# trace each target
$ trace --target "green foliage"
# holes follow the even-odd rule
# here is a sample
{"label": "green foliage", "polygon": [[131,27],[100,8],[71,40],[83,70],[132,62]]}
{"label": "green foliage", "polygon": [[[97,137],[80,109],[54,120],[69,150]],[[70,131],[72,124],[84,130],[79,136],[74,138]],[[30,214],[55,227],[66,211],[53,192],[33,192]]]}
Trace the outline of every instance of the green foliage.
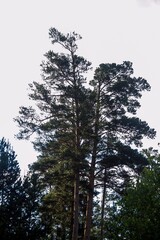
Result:
{"label": "green foliage", "polygon": [[[134,117],[140,105],[139,100],[141,97],[144,90],[149,91],[150,87],[146,80],[142,78],[134,78],[133,73],[132,62],[124,62],[121,64],[101,64],[95,71],[94,79],[90,83],[94,88],[93,90],[96,97],[95,106],[95,114],[93,119],[94,137],[91,153],[92,158],[91,162],[90,175],[89,179],[92,193],[94,190],[94,183],[100,180],[100,183],[104,189],[108,186],[115,189],[115,185],[119,193],[120,193],[122,187],[117,180],[120,175],[123,182],[127,182],[130,178],[131,169],[126,168],[129,171],[124,171],[124,165],[135,170],[137,164],[142,166],[147,161],[137,152],[131,149],[130,145],[133,144],[137,147],[142,145],[142,141],[143,137],[154,138],[155,134],[155,130],[150,128],[146,122]],[[128,147],[131,155],[125,156],[126,155],[125,151]],[[90,204],[92,204],[93,198],[90,193]],[[91,228],[91,222],[88,226],[88,235]],[[108,164],[111,168],[106,170],[106,169]],[[102,175],[107,171],[106,177]],[[104,210],[104,205],[105,201],[104,200],[102,209]],[[88,205],[88,209],[91,209],[92,207]],[[103,213],[102,218],[104,217],[105,213]],[[101,177],[97,179],[97,175]],[[102,235],[100,239],[104,239]],[[90,216],[92,214],[90,210]]]}
{"label": "green foliage", "polygon": [[[119,177],[126,183],[130,177],[131,169],[138,173],[146,163],[146,159],[136,150],[131,149],[131,145],[142,146],[142,141],[143,137],[154,138],[155,134],[155,130],[150,128],[146,122],[134,116],[140,106],[139,100],[142,95],[142,91],[150,91],[150,86],[145,79],[133,77],[133,72],[132,63],[126,61],[121,64],[101,64],[95,71],[94,78],[89,84],[89,88],[86,87],[86,74],[91,68],[91,63],[82,57],[77,55],[78,46],[76,42],[82,38],[74,32],[65,35],[54,28],[49,29],[49,36],[53,45],[58,45],[63,52],[48,51],[45,55],[46,60],[42,62],[41,66],[42,70],[42,79],[41,83],[35,82],[29,85],[31,90],[29,97],[35,104],[34,106],[24,107],[20,108],[19,115],[15,120],[18,124],[20,128],[19,134],[16,136],[20,139],[28,139],[33,134],[37,135],[33,145],[39,152],[38,160],[31,167],[32,171],[37,175],[40,180],[40,185],[45,196],[41,200],[41,215],[45,226],[47,226],[49,233],[48,238],[56,237],[62,239],[72,239],[76,240],[78,235],[77,226],[80,226],[79,233],[82,238],[84,229],[88,229],[88,238],[90,238],[90,233],[94,201],[94,197],[99,190],[94,185],[114,188]],[[119,184],[116,191],[122,192]],[[124,170],[124,166],[128,166],[128,172]],[[106,178],[104,173],[108,173]]]}
{"label": "green foliage", "polygon": [[0,217],[1,215],[0,222],[0,234],[2,239],[14,239],[14,237],[16,233],[17,226],[16,221],[20,216],[19,201],[19,196],[21,191],[21,187],[20,170],[18,162],[17,162],[15,153],[12,148],[10,144],[3,138],[0,141]]}
{"label": "green foliage", "polygon": [[17,240],[21,239],[28,240],[28,239],[33,240],[39,239],[44,235],[44,231],[45,227],[42,223],[40,216],[39,206],[40,204],[42,195],[40,185],[37,178],[36,174],[28,175],[22,180],[20,176],[20,171],[19,164],[16,158],[15,152],[13,150],[10,144],[3,137],[0,141],[0,235],[2,240]]}
{"label": "green foliage", "polygon": [[20,232],[21,230],[22,234],[21,238],[26,239],[37,240],[42,238],[40,237],[46,236],[46,227],[44,223],[42,222],[40,209],[43,196],[44,196],[42,185],[38,175],[33,172],[28,172],[28,173],[24,178],[22,184],[22,191],[20,197],[21,201],[21,205],[19,206],[21,209],[20,228]]}
{"label": "green foliage", "polygon": [[160,193],[159,189],[160,183],[160,158],[159,154],[153,156],[149,158],[150,165],[145,168],[141,176],[137,179],[136,184],[134,181],[126,192],[125,196],[117,203],[117,205],[113,206],[111,215],[108,224],[106,225],[107,239],[119,239],[140,240],[144,239],[151,240],[151,239],[158,240],[160,237]]}
{"label": "green foliage", "polygon": [[133,73],[132,62],[124,62],[121,64],[101,64],[95,71],[94,80],[91,81],[91,85],[93,85],[96,92],[99,96],[99,116],[100,126],[99,133],[106,132],[106,138],[110,137],[115,140],[116,136],[118,140],[123,140],[127,144],[133,143],[137,146],[140,146],[142,144],[141,139],[145,136],[152,138],[156,135],[154,129],[151,129],[145,121],[142,121],[138,118],[131,116],[131,114],[135,115],[137,110],[140,106],[139,100],[142,95],[142,91],[150,91],[150,86],[145,79],[141,78],[134,78]]}

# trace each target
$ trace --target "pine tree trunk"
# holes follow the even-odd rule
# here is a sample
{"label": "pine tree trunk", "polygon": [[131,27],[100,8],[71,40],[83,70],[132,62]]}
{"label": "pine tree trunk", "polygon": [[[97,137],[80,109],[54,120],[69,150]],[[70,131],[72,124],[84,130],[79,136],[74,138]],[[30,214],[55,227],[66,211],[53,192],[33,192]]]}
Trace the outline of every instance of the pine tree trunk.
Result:
{"label": "pine tree trunk", "polygon": [[88,197],[86,213],[86,223],[84,233],[84,240],[90,240],[90,236],[92,224],[92,217],[93,207],[94,189],[95,171],[96,160],[97,156],[98,136],[99,126],[99,120],[100,102],[100,86],[99,84],[97,91],[97,101],[95,113],[95,123],[94,136],[93,149],[92,154],[91,167],[89,181],[89,186]]}
{"label": "pine tree trunk", "polygon": [[75,154],[76,156],[74,160],[75,161],[74,166],[75,175],[74,184],[74,196],[73,215],[73,225],[72,240],[78,240],[79,221],[79,194],[80,176],[80,141],[79,122],[79,108],[78,97],[78,93],[77,80],[75,76],[74,59],[73,55],[72,53],[73,65],[73,74],[74,78],[75,102],[75,125]]}
{"label": "pine tree trunk", "polygon": [[73,217],[73,227],[72,236],[72,240],[76,240],[78,239],[78,235],[79,219],[79,168],[75,174],[74,187],[74,202]]}
{"label": "pine tree trunk", "polygon": [[93,204],[94,188],[94,179],[95,163],[95,157],[92,161],[90,177],[89,189],[87,202],[86,217],[86,223],[84,231],[84,240],[90,240],[90,235],[92,223],[92,216]]}
{"label": "pine tree trunk", "polygon": [[105,204],[106,190],[106,167],[104,171],[104,175],[103,190],[102,199],[102,203],[101,210],[102,208],[101,213],[101,235],[100,239],[103,240],[104,238],[104,214]]}

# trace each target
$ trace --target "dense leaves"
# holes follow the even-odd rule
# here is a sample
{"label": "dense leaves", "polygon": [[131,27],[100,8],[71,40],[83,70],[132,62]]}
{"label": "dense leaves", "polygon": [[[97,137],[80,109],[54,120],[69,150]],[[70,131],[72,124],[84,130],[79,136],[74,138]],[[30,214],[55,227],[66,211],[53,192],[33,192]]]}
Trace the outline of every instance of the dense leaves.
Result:
{"label": "dense leaves", "polygon": [[2,240],[17,240],[21,239],[32,240],[40,239],[44,235],[44,231],[45,227],[40,218],[40,212],[39,210],[40,200],[42,196],[41,191],[40,185],[37,178],[35,174],[29,175],[22,180],[20,176],[20,170],[18,162],[15,153],[12,148],[10,144],[3,137],[0,141],[0,235]]}
{"label": "dense leaves", "polygon": [[106,233],[107,239],[119,239],[140,240],[145,239],[152,240],[150,239],[158,240],[160,237],[160,214],[159,216],[160,208],[160,194],[159,190],[160,182],[160,158],[159,154],[149,156],[150,166],[144,170],[142,176],[136,180],[136,184],[134,181],[129,187],[125,195],[112,209],[110,218],[108,223],[106,226]]}

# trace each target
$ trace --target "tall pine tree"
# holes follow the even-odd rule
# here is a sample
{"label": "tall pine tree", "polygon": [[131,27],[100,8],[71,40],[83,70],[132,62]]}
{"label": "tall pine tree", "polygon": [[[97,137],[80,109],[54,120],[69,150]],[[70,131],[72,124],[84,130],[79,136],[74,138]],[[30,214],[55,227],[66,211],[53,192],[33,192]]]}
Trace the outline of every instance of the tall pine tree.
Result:
{"label": "tall pine tree", "polygon": [[[94,107],[95,112],[93,122],[93,141],[92,145],[90,166],[88,199],[87,204],[86,219],[86,223],[84,237],[85,240],[90,240],[90,233],[92,226],[93,199],[94,197],[94,185],[96,178],[96,170],[101,161],[105,159],[116,151],[116,146],[118,142],[122,145],[129,145],[133,144],[136,146],[141,146],[143,137],[153,138],[155,135],[155,131],[149,127],[147,123],[134,116],[137,110],[140,106],[139,100],[142,95],[142,91],[146,90],[150,90],[150,87],[146,80],[141,77],[137,78],[133,76],[132,62],[124,62],[121,64],[101,64],[95,71],[94,79],[90,83],[94,88],[96,99]],[[119,159],[120,163],[123,164],[122,160]]]}
{"label": "tall pine tree", "polygon": [[65,51],[62,53],[58,53],[51,51],[45,54],[47,60],[42,63],[42,69],[43,83],[39,83],[35,82],[29,86],[33,92],[29,95],[32,100],[36,101],[36,106],[38,110],[31,107],[27,108],[25,107],[21,107],[20,116],[16,119],[21,129],[19,136],[21,138],[28,138],[32,133],[36,132],[38,136],[35,146],[41,151],[44,145],[51,142],[53,147],[53,153],[52,157],[55,162],[56,166],[55,168],[59,168],[60,173],[70,169],[70,178],[72,178],[73,197],[72,218],[73,227],[72,234],[72,239],[78,239],[79,209],[79,196],[80,174],[80,168],[83,161],[84,160],[85,150],[82,145],[84,130],[87,125],[83,117],[85,116],[84,111],[88,116],[86,109],[84,108],[87,91],[83,86],[86,81],[85,74],[90,68],[91,64],[82,57],[81,57],[76,54],[77,48],[77,41],[82,38],[74,32],[66,35],[63,34],[54,28],[50,28],[49,35],[53,44],[58,44]]}
{"label": "tall pine tree", "polygon": [[[137,110],[140,106],[139,100],[145,90],[149,91],[150,87],[146,80],[142,78],[137,78],[133,76],[132,62],[124,62],[121,64],[101,64],[95,71],[94,79],[90,83],[90,90],[85,87],[86,80],[85,76],[91,65],[87,60],[77,55],[77,41],[82,38],[74,32],[64,35],[54,28],[50,28],[49,35],[54,46],[56,44],[63,49],[63,53],[59,53],[51,51],[45,54],[46,60],[42,64],[42,83],[34,82],[30,86],[31,92],[29,96],[31,100],[35,101],[35,107],[21,107],[19,115],[16,120],[20,128],[18,138],[24,138],[28,139],[34,132],[38,136],[34,142],[35,147],[40,153],[38,160],[32,167],[39,173],[45,184],[46,197],[44,203],[44,211],[50,211],[50,222],[53,233],[57,232],[57,236],[62,239],[67,239],[78,240],[78,235],[85,240],[91,239],[91,234],[93,215],[93,207],[95,192],[95,184],[103,183],[104,178],[99,178],[100,173],[105,174],[106,166],[113,166],[111,155],[119,159],[116,164],[124,164],[124,159],[118,154],[121,149],[116,146],[131,146],[131,144],[138,146],[142,146],[142,140],[144,136],[151,138],[155,137],[155,131],[149,127],[147,123],[134,116]],[[126,164],[138,164],[131,158],[127,158]],[[67,214],[69,217],[69,221],[65,225],[63,220]]]}

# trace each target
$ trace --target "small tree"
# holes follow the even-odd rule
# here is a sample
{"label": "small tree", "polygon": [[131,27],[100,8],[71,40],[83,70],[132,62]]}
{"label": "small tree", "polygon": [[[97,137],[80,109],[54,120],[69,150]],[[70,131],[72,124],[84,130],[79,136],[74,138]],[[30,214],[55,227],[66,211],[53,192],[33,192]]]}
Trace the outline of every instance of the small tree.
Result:
{"label": "small tree", "polygon": [[150,163],[148,167],[145,168],[141,176],[137,179],[136,183],[134,182],[129,186],[124,197],[112,208],[112,213],[107,226],[106,225],[107,239],[116,239],[141,240],[145,239],[149,240],[151,239],[156,240],[160,239],[160,188],[159,190],[160,182],[160,155],[150,150],[146,152]]}
{"label": "small tree", "polygon": [[20,196],[21,201],[20,203],[21,211],[21,215],[19,227],[19,233],[20,231],[19,238],[20,238],[28,240],[38,240],[42,238],[42,237],[46,238],[47,232],[46,226],[42,219],[41,212],[42,199],[44,195],[42,184],[39,178],[39,175],[35,174],[34,172],[30,170],[24,178],[23,180],[21,189],[22,189]]}
{"label": "small tree", "polygon": [[16,234],[17,225],[17,221],[20,217],[21,216],[21,212],[19,204],[19,198],[21,191],[21,187],[20,170],[19,165],[17,161],[15,153],[12,148],[10,144],[3,137],[0,141],[0,217],[0,234],[2,239],[14,239],[14,238]]}
{"label": "small tree", "polygon": [[27,174],[22,181],[20,175],[20,171],[19,164],[16,158],[16,155],[9,142],[8,143],[3,137],[0,141],[0,233],[1,239],[13,240],[17,240],[21,239],[26,240],[39,240],[45,233],[45,226],[42,222],[39,209],[40,204],[42,195],[41,186],[39,182],[36,174]]}

